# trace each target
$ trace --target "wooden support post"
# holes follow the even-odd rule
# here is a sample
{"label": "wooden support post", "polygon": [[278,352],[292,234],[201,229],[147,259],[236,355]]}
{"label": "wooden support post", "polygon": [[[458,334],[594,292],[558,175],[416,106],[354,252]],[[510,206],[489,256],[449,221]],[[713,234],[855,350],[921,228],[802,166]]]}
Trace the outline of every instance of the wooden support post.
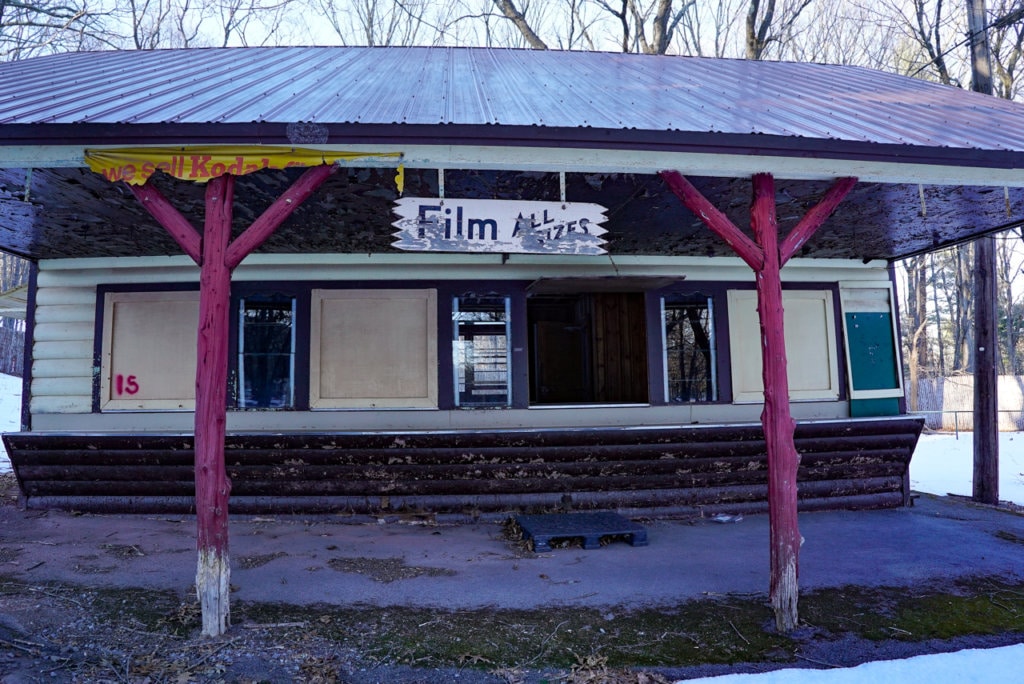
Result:
{"label": "wooden support post", "polygon": [[998,318],[995,237],[985,236],[975,241],[975,261],[973,269],[975,318],[974,389],[973,462],[972,499],[981,503],[996,506],[999,502],[999,451],[997,350],[998,344]]}
{"label": "wooden support post", "polygon": [[778,238],[773,176],[759,173],[753,177],[753,196],[751,208],[751,223],[755,239],[751,240],[678,172],[667,171],[660,174],[668,186],[701,221],[730,245],[733,249],[754,271],[762,342],[762,372],[764,392],[762,422],[768,460],[770,543],[770,596],[779,630],[785,633],[796,628],[798,620],[798,559],[802,538],[799,532],[797,510],[797,476],[799,461],[794,442],[795,423],[790,411],[781,280],[781,268],[824,222],[857,182],[855,178],[838,179],[815,206],[809,211],[780,245]]}
{"label": "wooden support post", "polygon": [[226,475],[223,453],[226,427],[226,394],[228,366],[229,309],[231,272],[225,261],[231,230],[234,177],[227,175],[211,179],[207,185],[205,226],[202,243],[196,383],[195,452],[198,566],[196,584],[202,612],[203,635],[214,636],[224,634],[229,624],[229,593],[230,565],[228,551],[228,504],[230,485]]}
{"label": "wooden support post", "polygon": [[311,167],[235,241],[230,242],[232,223],[235,177],[228,175],[213,178],[207,184],[204,231],[201,237],[189,221],[154,187],[147,185],[129,188],[143,205],[200,266],[200,295],[197,349],[195,432],[194,442],[198,556],[196,586],[202,612],[202,634],[219,637],[230,624],[229,593],[230,575],[228,509],[230,486],[224,462],[231,273],[244,258],[266,240],[281,223],[337,169],[334,165]]}
{"label": "wooden support post", "polygon": [[762,421],[768,460],[768,488],[771,558],[770,595],[779,631],[786,632],[796,628],[798,617],[798,561],[801,542],[797,516],[797,475],[799,459],[794,442],[795,423],[790,411],[781,280],[781,260],[779,252],[773,177],[767,174],[758,174],[753,177],[753,200],[751,208],[751,221],[756,240],[763,252],[763,266],[756,274],[757,305],[762,342],[762,370],[764,398]]}
{"label": "wooden support post", "polygon": [[[975,318],[974,382],[973,469],[972,497],[975,501],[992,505],[999,503],[998,377],[998,314],[996,280],[996,250],[993,236],[986,236],[975,241],[975,257],[973,266]],[[968,36],[972,66],[972,91],[990,95],[994,95],[990,46],[984,0],[967,0]]]}
{"label": "wooden support post", "polygon": [[175,240],[186,254],[198,264],[202,264],[201,243],[201,237],[192,224],[176,210],[158,189],[148,183],[140,186],[126,184],[126,186],[138,200]]}

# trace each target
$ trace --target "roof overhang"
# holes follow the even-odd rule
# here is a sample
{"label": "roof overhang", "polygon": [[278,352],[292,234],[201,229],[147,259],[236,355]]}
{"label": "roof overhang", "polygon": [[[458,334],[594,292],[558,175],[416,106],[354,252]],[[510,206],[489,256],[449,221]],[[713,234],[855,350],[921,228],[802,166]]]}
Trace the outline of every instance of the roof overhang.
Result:
{"label": "roof overhang", "polygon": [[[762,135],[692,134],[533,128],[521,131],[449,125],[434,126],[348,126],[330,133],[330,139],[343,141],[336,144],[301,144],[315,150],[377,153],[398,151],[406,168],[441,168],[552,172],[617,173],[657,173],[664,170],[711,177],[747,177],[763,171],[784,179],[822,180],[853,176],[864,182],[999,187],[1024,187],[1024,152],[915,147],[869,143],[796,139]],[[174,128],[146,126],[103,126],[93,132],[78,126],[64,134],[57,130],[17,131],[18,125],[0,127],[0,168],[65,168],[85,166],[84,149],[118,148],[140,144],[173,148],[194,145],[296,145],[284,133],[285,125],[257,124],[218,133],[219,126]],[[360,166],[395,166],[392,160],[348,162]]]}

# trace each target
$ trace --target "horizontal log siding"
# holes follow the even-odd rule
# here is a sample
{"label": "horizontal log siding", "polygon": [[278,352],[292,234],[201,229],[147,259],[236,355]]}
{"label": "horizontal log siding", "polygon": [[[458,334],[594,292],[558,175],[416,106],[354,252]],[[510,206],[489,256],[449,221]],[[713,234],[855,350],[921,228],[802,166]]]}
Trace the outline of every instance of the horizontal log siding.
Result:
{"label": "horizontal log siding", "polygon": [[[767,465],[760,425],[736,425],[639,429],[589,429],[522,431],[399,433],[229,434],[225,455],[232,486],[231,508],[236,512],[285,512],[384,513],[388,512],[473,513],[574,509],[658,510],[683,514],[760,511],[767,507]],[[193,478],[192,439],[186,435],[115,435],[15,433],[3,436],[29,508],[72,508],[85,511],[186,512],[192,510]],[[795,439],[802,458],[798,479],[803,509],[900,506],[908,495],[908,465],[923,423],[916,418],[799,423]]]}
{"label": "horizontal log siding", "polygon": [[32,353],[32,376],[30,410],[33,414],[46,413],[89,413],[92,407],[92,376],[94,341],[96,294],[95,286],[69,286],[60,280],[45,276],[41,269],[37,291]]}

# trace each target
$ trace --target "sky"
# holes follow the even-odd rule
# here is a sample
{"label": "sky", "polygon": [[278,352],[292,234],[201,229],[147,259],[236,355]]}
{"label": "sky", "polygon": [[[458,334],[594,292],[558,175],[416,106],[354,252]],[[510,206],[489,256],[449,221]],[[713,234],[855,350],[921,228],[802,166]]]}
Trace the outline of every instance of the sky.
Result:
{"label": "sky", "polygon": [[[1024,670],[1024,643],[1013,646],[993,649],[975,649],[896,660],[865,663],[857,667],[827,670],[787,669],[761,674],[742,674],[687,680],[685,684],[859,684],[871,683],[898,684],[919,684],[923,682],[940,682],[944,684],[989,684],[1014,681]],[[931,434],[922,436],[911,462],[911,488],[916,491],[939,495],[954,494],[970,496],[973,456],[971,433],[962,432],[958,434]],[[1024,432],[1000,433],[1000,499],[1024,505]],[[0,432],[18,431],[20,422],[21,379],[0,374]],[[0,473],[11,470],[5,454],[0,449]]]}

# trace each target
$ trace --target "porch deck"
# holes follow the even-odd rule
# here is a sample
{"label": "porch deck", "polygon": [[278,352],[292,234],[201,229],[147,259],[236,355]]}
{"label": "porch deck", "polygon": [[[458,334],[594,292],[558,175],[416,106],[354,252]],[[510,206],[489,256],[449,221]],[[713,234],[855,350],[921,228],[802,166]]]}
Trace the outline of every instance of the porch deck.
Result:
{"label": "porch deck", "polygon": [[[730,424],[615,428],[423,432],[239,433],[227,435],[225,457],[232,486],[231,510],[238,513],[319,513],[364,514],[400,513],[469,516],[516,512],[611,510],[632,514],[690,515],[757,512],[767,510],[767,458],[760,424]],[[41,509],[72,509],[85,512],[190,512],[194,510],[193,440],[190,434],[11,433],[3,435],[26,507]],[[794,439],[800,456],[799,503],[801,510],[880,508],[906,505],[909,494],[908,465],[924,422],[917,417],[800,422]]]}

